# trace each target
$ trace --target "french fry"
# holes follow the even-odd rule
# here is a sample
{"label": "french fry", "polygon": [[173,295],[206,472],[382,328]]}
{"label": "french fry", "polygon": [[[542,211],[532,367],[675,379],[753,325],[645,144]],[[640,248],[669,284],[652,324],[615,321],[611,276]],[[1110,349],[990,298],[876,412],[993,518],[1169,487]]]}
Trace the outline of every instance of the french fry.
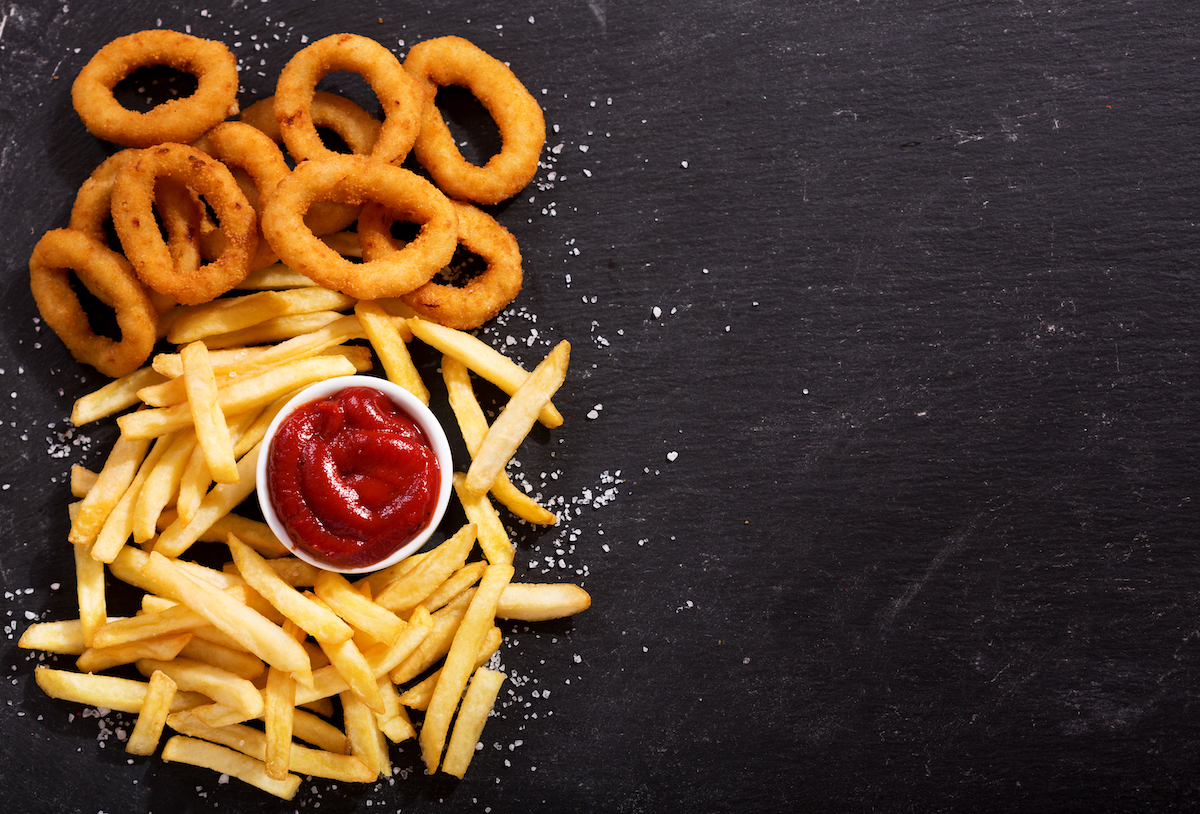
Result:
{"label": "french fry", "polygon": [[[210,624],[207,618],[185,605],[174,604],[157,610],[151,610],[135,616],[112,620],[98,629],[94,636],[93,647],[110,647],[131,642],[188,632],[197,634],[202,627]],[[245,588],[229,589],[234,595],[234,601],[240,601],[239,592],[245,592]]]}
{"label": "french fry", "polygon": [[241,296],[221,298],[201,305],[187,306],[175,320],[167,337],[172,344],[183,345],[207,337],[230,333],[260,324],[266,320],[286,315],[306,314],[325,311],[337,311],[353,306],[355,299],[329,289],[313,286],[282,291],[264,291]]}
{"label": "french fry", "polygon": [[92,557],[102,562],[109,563],[115,558],[120,550],[130,538],[136,518],[135,514],[137,498],[147,477],[155,468],[169,446],[169,438],[161,438],[156,440],[139,467],[135,477],[105,519],[104,523],[90,551]]}
{"label": "french fry", "polygon": [[420,604],[409,616],[407,629],[391,644],[378,643],[365,651],[364,655],[371,664],[376,677],[389,673],[399,664],[408,658],[433,628],[432,616]]}
{"label": "french fry", "polygon": [[310,333],[345,316],[337,311],[319,311],[310,313],[283,315],[237,331],[205,337],[204,342],[210,349],[217,350],[285,341],[298,336]]}
{"label": "french fry", "polygon": [[[255,353],[247,359],[227,362],[215,365],[215,370],[224,373],[235,370],[241,371],[241,376],[248,370],[268,367],[316,354],[329,348],[365,336],[361,324],[355,316],[340,316],[336,319],[314,330],[262,349],[254,349]],[[242,349],[243,357],[251,349]]]}
{"label": "french fry", "polygon": [[445,540],[434,549],[411,571],[380,590],[375,597],[375,603],[397,614],[402,614],[419,604],[451,575],[464,564],[476,538],[476,526],[469,522],[453,535]]}
{"label": "french fry", "polygon": [[197,443],[193,448],[181,475],[176,496],[176,513],[183,523],[188,523],[193,518],[212,483],[212,478],[202,449],[199,445],[197,436]]}
{"label": "french fry", "polygon": [[[297,360],[267,369],[260,373],[236,380],[227,386],[218,389],[218,402],[225,415],[240,414],[254,408],[262,408],[284,395],[313,382],[355,372],[355,366],[343,356],[316,356]],[[180,430],[191,425],[191,414],[187,403],[168,407],[148,409],[122,415],[117,420],[123,437],[131,440],[146,439]]]}
{"label": "french fry", "polygon": [[[238,370],[239,375],[249,370],[269,367],[275,364],[262,361],[267,354],[279,346],[262,347],[258,346],[248,347],[238,347],[219,349],[209,348],[209,356],[214,368],[214,374],[225,376]],[[178,352],[169,353],[165,352],[154,355],[152,362],[153,368],[169,380],[177,381],[182,385],[182,360]],[[174,398],[159,398],[168,403],[179,403],[187,397],[185,391],[179,390]],[[352,317],[340,317],[344,319],[355,319]],[[276,362],[285,360],[276,358]]]}
{"label": "french fry", "polygon": [[[173,560],[173,564],[193,577],[222,589],[228,589],[235,586],[247,586],[246,582],[238,573],[230,573],[187,560]],[[124,581],[126,567],[138,568],[138,578],[141,578],[140,570],[149,559],[149,553],[139,549],[130,549],[131,554],[119,556],[110,567]],[[244,604],[253,604],[257,597],[247,589],[236,594]],[[153,586],[148,589],[152,594],[154,582],[134,582],[130,584]]]}
{"label": "french fry", "polygon": [[99,534],[105,520],[135,477],[143,459],[149,449],[149,439],[131,439],[121,435],[116,441],[95,483],[82,500],[73,520],[69,536],[69,541],[78,546],[91,545]]}
{"label": "french fry", "polygon": [[398,743],[416,736],[416,731],[412,724],[405,708],[400,704],[398,690],[386,675],[377,680],[378,691],[383,702],[383,712],[376,712],[376,722],[380,730],[392,743]]}
{"label": "french fry", "polygon": [[[495,385],[510,396],[514,395],[530,374],[514,362],[471,334],[442,326],[430,321],[418,318],[410,318],[407,323],[415,336],[443,353],[456,357],[478,375]],[[552,429],[561,425],[563,420],[561,414],[552,404],[547,403],[540,412],[539,419],[544,426]]]}
{"label": "french fry", "polygon": [[[474,457],[487,432],[489,426],[483,410],[476,397],[471,383],[469,369],[459,359],[447,354],[442,357],[442,371],[449,403],[454,413],[469,454]],[[493,495],[515,515],[532,523],[551,526],[557,522],[557,516],[543,507],[513,484],[502,470],[490,488]],[[461,490],[456,489],[462,498]]]}
{"label": "french fry", "polygon": [[189,408],[199,447],[213,479],[218,483],[237,483],[239,475],[234,455],[233,445],[226,419],[218,400],[218,388],[206,347],[202,342],[194,341],[180,350],[183,367],[183,375]]}
{"label": "french fry", "polygon": [[151,755],[156,750],[177,689],[175,682],[161,671],[155,671],[150,678],[145,698],[131,734],[126,744],[126,753],[142,756]]}
{"label": "french fry", "polygon": [[278,412],[295,393],[295,391],[289,391],[268,404],[264,409],[253,408],[240,416],[231,424],[231,430],[235,457],[240,460],[248,451],[259,444],[265,436],[266,430]]}
{"label": "french fry", "polygon": [[[266,683],[262,693],[264,704],[264,753],[263,757],[268,775],[277,780],[285,778],[290,768],[291,748],[294,719],[296,682],[289,673],[273,667],[268,670]],[[293,621],[284,624],[284,633],[298,640],[305,638],[303,633]]]}
{"label": "french fry", "polygon": [[[358,369],[370,369],[370,350],[359,346],[339,346],[346,341],[363,336],[358,320],[352,316],[345,316],[314,332],[301,335],[278,345],[263,347],[242,347],[214,350],[210,349],[208,355],[213,368],[218,388],[227,387],[240,378],[262,374],[272,368],[313,355],[343,355]],[[181,354],[175,353],[157,355],[153,364],[165,371],[177,371],[177,376],[142,390],[137,394],[148,407],[165,407],[181,404],[187,400],[186,386],[183,378]]]}
{"label": "french fry", "polygon": [[365,581],[369,587],[369,592],[373,597],[387,585],[408,573],[427,557],[429,552],[418,552],[386,568],[371,573],[360,579],[357,584]]}
{"label": "french fry", "polygon": [[393,613],[361,595],[340,573],[321,570],[316,573],[314,581],[314,592],[329,608],[356,628],[365,632],[376,641],[392,644],[407,627],[406,623]]}
{"label": "french fry", "polygon": [[349,740],[341,730],[320,716],[296,707],[293,711],[293,737],[304,741],[319,749],[337,754],[350,755],[350,749]]}
{"label": "french fry", "polygon": [[371,301],[360,301],[355,306],[355,313],[374,350],[380,359],[388,379],[406,389],[428,406],[430,398],[430,393],[413,362],[405,342],[401,337],[394,320],[378,303]]}
{"label": "french fry", "polygon": [[502,593],[496,611],[497,618],[531,622],[544,621],[575,615],[590,607],[590,595],[581,587],[568,583],[510,583]]}
{"label": "french fry", "polygon": [[465,485],[466,477],[464,473],[456,472],[452,478],[453,487],[468,520],[476,526],[479,544],[489,563],[512,563],[515,549],[498,514],[488,499],[486,493],[473,493],[467,490]]}
{"label": "french fry", "polygon": [[307,686],[312,684],[311,666],[306,652],[297,642],[260,614],[239,603],[216,587],[195,579],[156,551],[151,553],[142,571],[143,576],[157,583],[162,588],[158,592],[172,597],[204,616],[214,625],[270,665],[289,672],[299,681]]}
{"label": "french fry", "polygon": [[328,654],[325,645],[335,645],[349,641],[353,634],[351,627],[323,604],[312,600],[285,582],[271,567],[265,559],[231,533],[228,538],[228,544],[238,571],[253,588],[285,616],[320,642]]}
{"label": "french fry", "polygon": [[142,485],[134,509],[134,519],[132,531],[134,542],[142,543],[154,537],[157,532],[156,524],[163,511],[178,491],[183,473],[197,443],[194,429],[189,428],[172,435],[169,445]]}
{"label": "french fry", "polygon": [[[183,524],[191,523],[214,480],[203,448],[196,436],[196,442],[179,478],[176,496],[176,514]],[[261,433],[255,439],[252,432],[245,432],[247,425],[253,430],[257,424],[255,409],[235,417],[229,427],[233,440],[232,453],[237,460],[262,437]],[[195,437],[194,427],[179,432],[191,431]],[[236,486],[239,481],[234,481],[228,485]],[[239,469],[238,480],[241,477]]]}
{"label": "french fry", "polygon": [[[315,584],[317,577],[323,570],[293,556],[278,556],[267,560],[268,565],[288,584],[295,588],[306,587],[311,587]],[[244,539],[240,534],[238,539]]]}
{"label": "french fry", "polygon": [[[71,672],[38,665],[35,669],[35,680],[40,689],[50,697],[82,705],[109,709],[135,714],[140,712],[149,688],[146,682],[114,676]],[[181,711],[195,704],[198,697],[196,693],[176,693],[171,703],[172,711]]]}
{"label": "french fry", "polygon": [[179,656],[215,666],[241,678],[253,681],[263,673],[265,666],[262,660],[256,656],[243,650],[216,643],[199,635],[194,628],[191,638],[179,652]]}
{"label": "french fry", "polygon": [[123,664],[129,664],[146,658],[168,661],[176,657],[192,638],[192,633],[180,633],[157,638],[134,641],[101,648],[92,647],[85,650],[76,661],[76,668],[82,672],[95,673]]}
{"label": "french fry", "polygon": [[138,404],[137,391],[147,386],[163,381],[165,377],[148,367],[144,367],[110,382],[98,389],[77,399],[72,408],[71,421],[77,427],[115,414]]}
{"label": "french fry", "polygon": [[[337,671],[342,675],[351,691],[356,695],[376,713],[384,712],[384,704],[377,685],[377,679],[371,666],[366,660],[352,638],[340,642],[324,641],[318,640],[319,645]],[[313,600],[325,607],[318,598]]]}
{"label": "french fry", "polygon": [[346,257],[362,257],[361,245],[357,233],[349,231],[342,231],[320,236],[322,240],[336,252]]}
{"label": "french fry", "polygon": [[[399,698],[400,703],[409,708],[422,711],[426,710],[439,680],[441,671],[437,670],[421,681],[406,690]],[[475,663],[475,669],[485,666],[502,643],[502,634],[498,627],[493,626],[488,632],[482,644]]]}
{"label": "french fry", "polygon": [[215,702],[199,706],[190,710],[198,721],[209,727],[218,728],[235,725],[250,720],[254,718],[238,708],[223,704]]}
{"label": "french fry", "polygon": [[285,266],[278,261],[266,267],[253,271],[234,287],[239,290],[275,290],[297,288],[318,285],[314,281],[304,275]]}
{"label": "french fry", "polygon": [[465,564],[444,581],[436,590],[421,602],[431,613],[441,608],[479,581],[487,567],[488,563],[484,561],[473,561]]}
{"label": "french fry", "polygon": [[442,771],[462,779],[472,757],[486,721],[493,707],[500,688],[506,677],[504,673],[480,667],[474,674],[461,703],[443,762]]}
{"label": "french fry", "polygon": [[565,380],[571,346],[564,340],[554,347],[520,387],[491,426],[479,447],[468,471],[465,483],[466,490],[475,493],[486,492],[525,438],[537,420],[538,414]]}
{"label": "french fry", "polygon": [[[18,648],[79,656],[86,648],[83,639],[83,625],[80,619],[72,619],[46,622],[34,622],[27,627],[18,641]],[[117,617],[109,617],[108,621],[116,621]]]}
{"label": "french fry", "polygon": [[70,485],[72,496],[78,498],[83,498],[92,488],[98,478],[98,473],[88,469],[79,464],[73,464],[70,471]]}
{"label": "french fry", "polygon": [[390,679],[397,685],[406,684],[427,670],[448,653],[453,638],[475,592],[474,588],[465,591],[441,609],[431,615],[431,628],[429,633],[407,657],[389,670]]}
{"label": "french fry", "polygon": [[180,518],[161,532],[154,546],[154,550],[168,557],[178,557],[210,529],[213,524],[226,515],[254,491],[258,449],[256,445],[238,460],[239,483],[217,485],[206,495],[190,520],[185,522]]}
{"label": "french fry", "polygon": [[93,646],[96,632],[108,622],[104,564],[91,556],[90,547],[75,545],[73,549],[75,564],[79,613],[85,646]]}
{"label": "french fry", "polygon": [[[212,727],[205,724],[192,713],[185,712],[168,716],[168,725],[184,735],[220,744],[260,761],[265,761],[267,740],[263,732],[248,726],[232,725],[221,727]],[[290,747],[289,763],[295,773],[349,782],[369,782],[377,776],[361,761],[349,754],[309,748],[293,743]]]}
{"label": "french fry", "polygon": [[299,788],[301,777],[290,773],[285,780],[279,781],[267,776],[263,762],[230,748],[209,742],[176,734],[165,743],[162,753],[162,760],[170,762],[180,762],[211,769],[221,774],[231,776],[286,800],[292,800]]}
{"label": "french fry", "polygon": [[340,695],[346,733],[351,745],[351,754],[369,767],[376,776],[391,776],[391,767],[386,738],[377,725],[375,714],[371,709],[355,692],[347,690]]}
{"label": "french fry", "polygon": [[135,664],[139,671],[148,676],[155,671],[161,671],[170,677],[180,689],[201,693],[220,703],[238,710],[250,718],[259,717],[263,711],[263,701],[261,693],[251,682],[212,665],[181,658],[168,661],[153,659],[140,659]]}
{"label": "french fry", "polygon": [[[230,534],[236,535],[239,539],[262,555],[271,559],[267,560],[277,572],[287,564],[292,567],[291,578],[297,578],[300,570],[294,563],[301,563],[311,569],[316,570],[293,557],[285,557],[289,552],[278,539],[266,523],[239,515],[230,513],[219,518],[206,530],[199,535],[196,542],[215,542],[224,543]],[[173,510],[165,508],[159,516],[157,525],[161,531],[167,528],[179,517]],[[312,584],[311,582],[289,583],[295,587]]]}
{"label": "french fry", "polygon": [[[411,616],[407,627],[392,645],[377,644],[364,653],[376,678],[389,673],[398,665],[409,658],[433,628],[431,616],[420,605]],[[298,687],[296,705],[302,706],[313,701],[342,693],[349,689],[348,683],[332,664],[313,671],[313,687]]]}
{"label": "french fry", "polygon": [[473,596],[452,643],[428,708],[418,739],[427,772],[432,773],[438,769],[450,722],[474,666],[481,645],[493,623],[496,605],[504,588],[511,580],[514,570],[511,565],[498,564],[489,566]]}

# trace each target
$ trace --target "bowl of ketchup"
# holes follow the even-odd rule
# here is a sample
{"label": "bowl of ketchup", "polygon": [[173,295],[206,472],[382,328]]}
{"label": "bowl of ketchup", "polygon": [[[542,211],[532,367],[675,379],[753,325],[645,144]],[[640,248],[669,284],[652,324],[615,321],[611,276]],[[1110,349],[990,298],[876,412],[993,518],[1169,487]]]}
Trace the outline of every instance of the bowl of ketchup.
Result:
{"label": "bowl of ketchup", "polygon": [[453,466],[449,444],[438,420],[422,402],[405,389],[385,379],[368,376],[344,376],[320,382],[303,389],[282,408],[266,432],[257,463],[257,495],[266,521],[278,538],[295,556],[317,567],[343,573],[364,573],[390,566],[419,550],[440,522],[451,494]]}

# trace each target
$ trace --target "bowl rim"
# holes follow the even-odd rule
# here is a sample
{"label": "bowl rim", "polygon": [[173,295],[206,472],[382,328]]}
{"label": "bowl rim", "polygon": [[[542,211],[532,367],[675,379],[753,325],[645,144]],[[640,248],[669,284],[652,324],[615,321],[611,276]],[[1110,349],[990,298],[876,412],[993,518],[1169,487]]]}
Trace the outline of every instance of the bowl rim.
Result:
{"label": "bowl rim", "polygon": [[[256,493],[265,521],[287,550],[302,561],[321,569],[344,574],[363,574],[381,570],[397,563],[417,552],[433,534],[443,518],[452,491],[453,465],[451,449],[444,428],[428,406],[406,389],[390,380],[368,375],[355,374],[335,377],[310,384],[297,393],[282,407],[269,425],[262,439],[256,465]],[[438,502],[427,524],[408,542],[384,559],[368,565],[355,567],[341,567],[318,559],[293,542],[271,501],[268,483],[268,475],[272,444],[278,428],[297,408],[355,386],[370,387],[382,392],[405,411],[423,431],[439,463],[440,475]]]}

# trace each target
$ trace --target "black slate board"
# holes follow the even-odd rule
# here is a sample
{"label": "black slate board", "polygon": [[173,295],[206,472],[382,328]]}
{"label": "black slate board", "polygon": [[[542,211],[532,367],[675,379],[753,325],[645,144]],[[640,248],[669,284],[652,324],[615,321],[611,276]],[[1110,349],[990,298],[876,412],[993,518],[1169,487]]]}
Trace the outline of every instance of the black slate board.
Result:
{"label": "black slate board", "polygon": [[[0,546],[3,770],[0,799],[5,811],[399,811],[1170,810],[1197,805],[1200,555],[1195,544],[1197,363],[1198,8],[1187,4],[965,2],[523,3],[235,2],[212,4],[31,2],[0,9],[0,196],[3,293]],[[516,680],[464,782],[424,777],[414,747],[395,750],[395,781],[361,788],[311,781],[288,806],[201,770],[126,757],[113,730],[133,723],[116,712],[98,720],[42,695],[31,680],[37,660],[15,646],[28,621],[70,616],[73,592],[65,510],[69,464],[102,461],[112,427],[68,431],[71,401],[100,382],[36,322],[24,261],[42,231],[64,225],[74,191],[106,152],[72,113],[69,83],[97,46],[120,33],[161,25],[227,41],[243,62],[244,100],[267,94],[280,67],[307,40],[343,30],[371,35],[402,55],[414,42],[448,33],[466,36],[511,65],[543,103],[551,130],[540,176],[498,215],[522,242],[527,286],[503,322],[481,335],[529,364],[562,337],[575,345],[561,431],[538,434],[519,456],[524,476],[571,507],[560,530],[521,538],[518,575],[582,581],[594,606],[572,622],[507,627],[503,663]]]}

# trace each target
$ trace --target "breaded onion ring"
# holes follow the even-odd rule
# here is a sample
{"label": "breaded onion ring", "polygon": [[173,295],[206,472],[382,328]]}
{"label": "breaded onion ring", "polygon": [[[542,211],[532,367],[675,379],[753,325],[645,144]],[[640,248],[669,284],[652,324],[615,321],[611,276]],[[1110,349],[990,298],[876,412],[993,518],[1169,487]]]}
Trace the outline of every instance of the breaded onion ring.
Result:
{"label": "breaded onion ring", "polygon": [[495,204],[513,196],[528,184],[536,174],[539,156],[545,140],[544,116],[539,105],[507,66],[463,38],[448,35],[413,45],[404,62],[404,68],[426,86],[426,93],[432,97],[437,86],[456,85],[468,88],[494,119],[501,136],[503,148],[481,167],[468,162],[463,158],[443,117],[435,105],[430,106],[413,149],[414,156],[429,172],[439,187],[452,198],[483,204]]}
{"label": "breaded onion ring", "polygon": [[[224,44],[165,29],[136,32],[113,40],[98,50],[80,72],[72,86],[72,103],[88,130],[98,137],[126,146],[146,147],[163,142],[191,142],[217,123],[237,113],[238,74],[235,57]],[[114,96],[113,89],[123,79],[139,68],[163,64],[195,76],[199,82],[195,92],[189,96],[167,101],[146,112],[133,111],[121,105]]]}
{"label": "breaded onion ring", "polygon": [[[149,358],[156,341],[157,311],[126,259],[82,231],[71,229],[58,229],[46,233],[35,246],[29,262],[31,290],[42,317],[78,361],[91,365],[105,375],[115,378],[134,371]],[[70,282],[71,269],[90,292],[106,305],[114,309],[121,337],[119,342],[95,333]]]}
{"label": "breaded onion ring", "polygon": [[[248,124],[231,121],[218,124],[199,139],[194,146],[220,161],[233,171],[235,179],[250,203],[261,217],[261,203],[264,193],[273,189],[290,171],[278,146],[263,132]],[[212,259],[222,255],[226,244],[222,230],[218,227],[201,233],[201,252],[207,258]],[[278,259],[267,241],[259,240],[251,265],[252,271],[264,268]],[[241,171],[251,182],[247,185],[241,184],[236,171]]]}
{"label": "breaded onion ring", "polygon": [[[480,257],[487,265],[485,270],[462,286],[430,282],[400,298],[420,315],[448,327],[464,330],[476,328],[493,318],[518,295],[522,285],[522,263],[518,243],[512,234],[487,213],[469,204],[453,201],[453,206],[458,225],[457,242]],[[376,240],[390,230],[390,220],[386,219],[377,227],[373,227],[365,234],[360,224],[360,238],[363,243],[364,256],[369,257],[379,250]],[[368,218],[369,206],[364,208],[364,220]]]}
{"label": "breaded onion ring", "polygon": [[[363,108],[351,100],[333,93],[317,90],[313,96],[310,108],[311,119],[316,127],[332,130],[342,139],[354,154],[369,155],[377,141],[382,123]],[[257,101],[243,110],[239,116],[240,120],[262,131],[278,144],[283,144],[283,137],[274,110],[274,95]]]}
{"label": "breaded onion ring", "polygon": [[[183,186],[167,178],[159,179],[155,194],[155,203],[167,235],[167,244],[176,266],[182,270],[193,271],[199,267],[201,260],[198,240],[201,232],[202,210],[200,201]],[[84,232],[104,245],[108,246],[108,237],[103,224],[110,219],[113,183],[119,170],[139,153],[138,148],[128,148],[112,155],[98,166],[80,188],[74,201],[68,227]]]}
{"label": "breaded onion ring", "polygon": [[379,161],[399,163],[409,152],[420,128],[427,101],[418,84],[402,67],[394,55],[379,43],[366,37],[350,34],[337,34],[314,42],[295,54],[282,70],[277,83],[274,106],[283,139],[293,157],[299,161],[338,154],[325,146],[317,132],[312,107],[316,85],[322,77],[336,70],[354,71],[364,77],[380,102],[385,117],[369,156]]}
{"label": "breaded onion ring", "polygon": [[[171,296],[181,304],[195,304],[208,301],[229,290],[247,276],[258,241],[257,220],[254,210],[225,166],[201,151],[186,145],[168,143],[144,150],[118,172],[113,185],[112,209],[114,224],[125,252],[139,278],[154,291]],[[227,245],[220,257],[193,270],[178,267],[159,231],[152,211],[159,178],[171,178],[204,197],[216,214]]]}
{"label": "breaded onion ring", "polygon": [[[403,168],[362,157],[345,155],[303,162],[268,195],[262,218],[262,232],[285,264],[318,283],[360,299],[400,296],[425,283],[452,258],[456,243],[456,225],[451,202],[428,181]],[[304,226],[303,217],[310,205],[323,199],[356,204],[375,201],[422,227],[416,238],[401,250],[392,250],[361,264],[346,260]]]}
{"label": "breaded onion ring", "polygon": [[[316,91],[311,102],[310,115],[316,127],[331,129],[340,136],[354,154],[369,155],[377,140],[382,123],[353,101],[329,92]],[[328,202],[315,203],[305,217],[306,226],[319,236],[344,230],[357,220],[361,207]],[[278,144],[283,144],[283,139],[274,110],[274,95],[254,103],[241,112],[240,120],[260,130]]]}

